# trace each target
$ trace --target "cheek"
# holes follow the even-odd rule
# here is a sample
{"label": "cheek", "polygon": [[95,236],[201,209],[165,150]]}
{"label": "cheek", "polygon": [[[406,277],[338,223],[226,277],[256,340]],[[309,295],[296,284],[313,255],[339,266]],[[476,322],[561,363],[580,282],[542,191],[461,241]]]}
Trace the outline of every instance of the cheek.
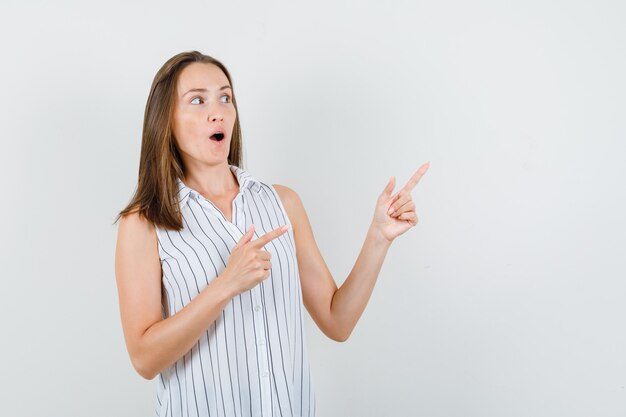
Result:
{"label": "cheek", "polygon": [[183,137],[196,134],[199,129],[201,129],[202,123],[203,120],[196,115],[181,113],[175,120],[176,131]]}

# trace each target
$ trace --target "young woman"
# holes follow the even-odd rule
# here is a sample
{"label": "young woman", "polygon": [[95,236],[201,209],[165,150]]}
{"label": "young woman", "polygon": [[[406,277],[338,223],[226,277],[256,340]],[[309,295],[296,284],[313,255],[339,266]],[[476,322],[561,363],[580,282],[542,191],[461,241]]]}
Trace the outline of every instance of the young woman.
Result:
{"label": "young woman", "polygon": [[120,212],[115,267],[123,331],[132,366],[146,379],[158,378],[156,409],[157,416],[314,416],[316,410],[303,327],[302,304],[325,335],[336,341],[345,341],[352,332],[369,299],[391,241],[418,223],[410,193],[429,166],[425,163],[402,189],[392,196],[395,180],[393,176],[377,200],[372,222],[355,266],[339,290],[317,247],[305,209],[297,193],[286,186],[259,181],[242,167],[241,131],[231,76],[222,62],[196,51],[178,54],[167,61],[154,77],[145,112],[137,191],[126,208]]}

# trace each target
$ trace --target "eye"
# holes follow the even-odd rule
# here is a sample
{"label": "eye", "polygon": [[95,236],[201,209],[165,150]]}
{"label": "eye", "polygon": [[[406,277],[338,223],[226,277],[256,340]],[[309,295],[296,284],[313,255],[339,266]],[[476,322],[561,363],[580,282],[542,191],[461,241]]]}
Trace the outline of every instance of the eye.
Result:
{"label": "eye", "polygon": [[226,97],[227,99],[227,101],[225,102],[230,103],[231,98],[230,97],[230,96],[226,94],[221,97]]}
{"label": "eye", "polygon": [[191,104],[202,104],[200,103],[195,102],[198,100],[202,100],[202,98],[200,97],[195,97],[191,100]]}

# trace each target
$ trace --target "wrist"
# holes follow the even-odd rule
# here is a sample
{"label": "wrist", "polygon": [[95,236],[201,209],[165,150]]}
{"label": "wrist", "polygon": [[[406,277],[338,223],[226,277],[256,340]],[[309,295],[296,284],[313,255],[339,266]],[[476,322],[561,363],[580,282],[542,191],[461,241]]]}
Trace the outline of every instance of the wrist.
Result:
{"label": "wrist", "polygon": [[367,234],[367,238],[371,240],[378,246],[383,246],[388,248],[391,245],[392,241],[385,238],[380,229],[373,224],[372,224],[368,230]]}
{"label": "wrist", "polygon": [[211,284],[214,286],[215,290],[219,293],[221,298],[227,301],[234,297],[237,293],[232,285],[232,281],[229,276],[225,269],[222,273],[217,276]]}

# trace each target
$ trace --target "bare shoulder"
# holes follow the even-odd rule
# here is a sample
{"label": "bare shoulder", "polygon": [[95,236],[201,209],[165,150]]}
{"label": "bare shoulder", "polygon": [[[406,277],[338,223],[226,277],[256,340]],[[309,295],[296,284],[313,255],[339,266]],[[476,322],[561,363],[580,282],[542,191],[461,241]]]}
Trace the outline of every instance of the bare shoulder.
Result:
{"label": "bare shoulder", "polygon": [[291,188],[287,186],[279,184],[272,184],[274,188],[277,192],[282,201],[283,205],[289,204],[293,204],[295,200],[299,198],[298,194]]}
{"label": "bare shoulder", "polygon": [[138,267],[149,270],[152,274],[156,273],[157,266],[160,266],[156,233],[153,223],[137,212],[132,212],[120,218],[117,237],[116,252],[116,267],[118,280],[129,272],[134,273]]}
{"label": "bare shoulder", "polygon": [[299,217],[300,218],[302,216],[303,206],[302,202],[299,196],[296,191],[289,187],[284,185],[276,184],[272,184],[272,185],[278,194],[290,220],[295,230]]}
{"label": "bare shoulder", "polygon": [[118,230],[118,245],[121,243],[138,243],[152,237],[156,238],[154,225],[138,212],[134,211],[120,218]]}
{"label": "bare shoulder", "polygon": [[[160,287],[161,267],[158,249],[158,242],[154,224],[135,211],[120,218],[115,255],[115,274],[121,298],[134,299],[136,294],[128,297],[133,292],[141,291],[155,297],[152,301],[156,301],[156,292]],[[146,291],[146,286],[150,287],[150,291]]]}

